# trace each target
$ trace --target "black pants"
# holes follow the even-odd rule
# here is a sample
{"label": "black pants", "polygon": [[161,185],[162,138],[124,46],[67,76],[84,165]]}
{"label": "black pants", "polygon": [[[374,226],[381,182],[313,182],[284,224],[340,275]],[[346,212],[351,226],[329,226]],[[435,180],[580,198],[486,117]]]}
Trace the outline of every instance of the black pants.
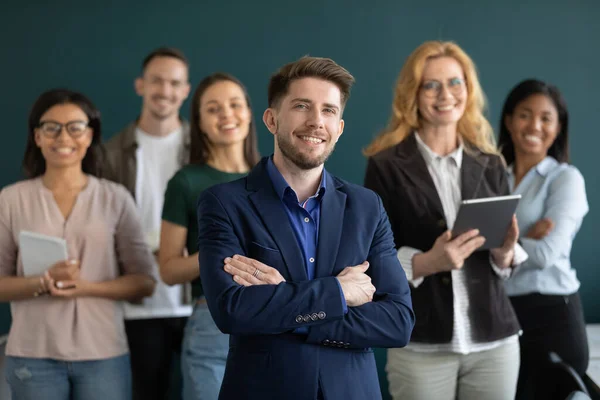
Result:
{"label": "black pants", "polygon": [[132,374],[133,400],[163,400],[167,399],[172,374],[174,354],[180,353],[184,329],[187,320],[185,316],[175,318],[167,318],[126,320],[125,325],[130,352]]}
{"label": "black pants", "polygon": [[516,400],[543,399],[551,399],[560,392],[560,381],[553,379],[549,367],[548,353],[552,351],[556,353],[579,373],[582,379],[586,372],[589,360],[589,352],[584,318],[580,298],[578,293],[566,296],[558,296],[535,294],[511,297],[511,301],[523,330],[523,334],[520,339],[521,353],[521,365],[517,390]]}

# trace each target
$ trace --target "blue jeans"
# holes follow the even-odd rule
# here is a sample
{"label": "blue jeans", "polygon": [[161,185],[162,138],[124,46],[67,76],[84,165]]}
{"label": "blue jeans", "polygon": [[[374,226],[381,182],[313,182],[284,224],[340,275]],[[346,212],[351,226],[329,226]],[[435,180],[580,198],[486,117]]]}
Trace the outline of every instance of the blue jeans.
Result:
{"label": "blue jeans", "polygon": [[198,304],[189,318],[185,328],[182,346],[181,361],[183,380],[183,400],[217,400],[225,370],[225,366],[229,348],[229,336],[221,332],[215,324],[206,304]]}
{"label": "blue jeans", "polygon": [[18,357],[6,356],[5,375],[10,388],[12,400],[131,400],[131,376],[129,354],[108,359],[87,361],[63,361],[51,359],[43,359]]}

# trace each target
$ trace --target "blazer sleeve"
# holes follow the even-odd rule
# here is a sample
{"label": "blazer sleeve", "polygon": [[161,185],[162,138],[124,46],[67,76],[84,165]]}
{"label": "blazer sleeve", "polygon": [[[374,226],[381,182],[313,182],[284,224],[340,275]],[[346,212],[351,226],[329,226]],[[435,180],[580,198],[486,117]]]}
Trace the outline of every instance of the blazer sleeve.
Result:
{"label": "blazer sleeve", "polygon": [[368,272],[376,289],[373,301],[358,307],[349,307],[348,312],[343,319],[311,327],[307,342],[338,345],[342,347],[351,348],[379,347],[384,348],[406,346],[410,338],[415,321],[415,317],[412,308],[411,294],[405,274],[398,260],[391,229],[388,218],[379,196],[376,196],[379,209],[379,219],[369,252],[368,259],[370,266]]}
{"label": "blazer sleeve", "polygon": [[223,205],[210,188],[203,192],[198,201],[198,219],[199,235],[198,242],[200,274],[209,309],[216,324],[222,332],[230,334],[274,334],[290,332],[297,328],[313,326],[344,318],[342,295],[335,277],[329,277],[301,282],[284,282],[277,285],[260,285],[245,287],[236,283],[228,273],[224,271],[224,259],[236,254],[245,255],[241,241],[234,231],[234,222]]}

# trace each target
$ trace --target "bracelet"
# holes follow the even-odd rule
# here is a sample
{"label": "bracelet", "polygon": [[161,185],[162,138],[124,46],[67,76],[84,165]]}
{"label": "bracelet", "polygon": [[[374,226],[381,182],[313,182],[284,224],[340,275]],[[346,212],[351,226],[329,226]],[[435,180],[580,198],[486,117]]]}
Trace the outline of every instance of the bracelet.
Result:
{"label": "bracelet", "polygon": [[45,288],[44,280],[43,276],[40,276],[40,286],[39,290],[35,291],[33,294],[34,297],[37,297],[43,295],[47,293],[47,291]]}

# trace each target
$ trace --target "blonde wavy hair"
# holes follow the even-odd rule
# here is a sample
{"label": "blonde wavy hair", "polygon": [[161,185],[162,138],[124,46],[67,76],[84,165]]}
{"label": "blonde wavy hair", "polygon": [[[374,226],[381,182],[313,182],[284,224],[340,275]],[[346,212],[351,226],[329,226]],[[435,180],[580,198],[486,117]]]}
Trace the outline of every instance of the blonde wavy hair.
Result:
{"label": "blonde wavy hair", "polygon": [[421,127],[421,122],[418,111],[418,96],[422,81],[422,77],[426,62],[433,58],[450,57],[456,60],[461,66],[464,72],[467,89],[467,100],[464,113],[457,125],[457,131],[465,145],[465,150],[477,149],[485,153],[498,154],[492,127],[484,115],[486,107],[486,100],[478,79],[475,65],[469,56],[456,44],[452,42],[428,41],[419,46],[408,58],[401,71],[396,84],[391,117],[387,127],[362,151],[366,157],[372,156],[385,149],[394,146],[406,138],[414,131]]}

